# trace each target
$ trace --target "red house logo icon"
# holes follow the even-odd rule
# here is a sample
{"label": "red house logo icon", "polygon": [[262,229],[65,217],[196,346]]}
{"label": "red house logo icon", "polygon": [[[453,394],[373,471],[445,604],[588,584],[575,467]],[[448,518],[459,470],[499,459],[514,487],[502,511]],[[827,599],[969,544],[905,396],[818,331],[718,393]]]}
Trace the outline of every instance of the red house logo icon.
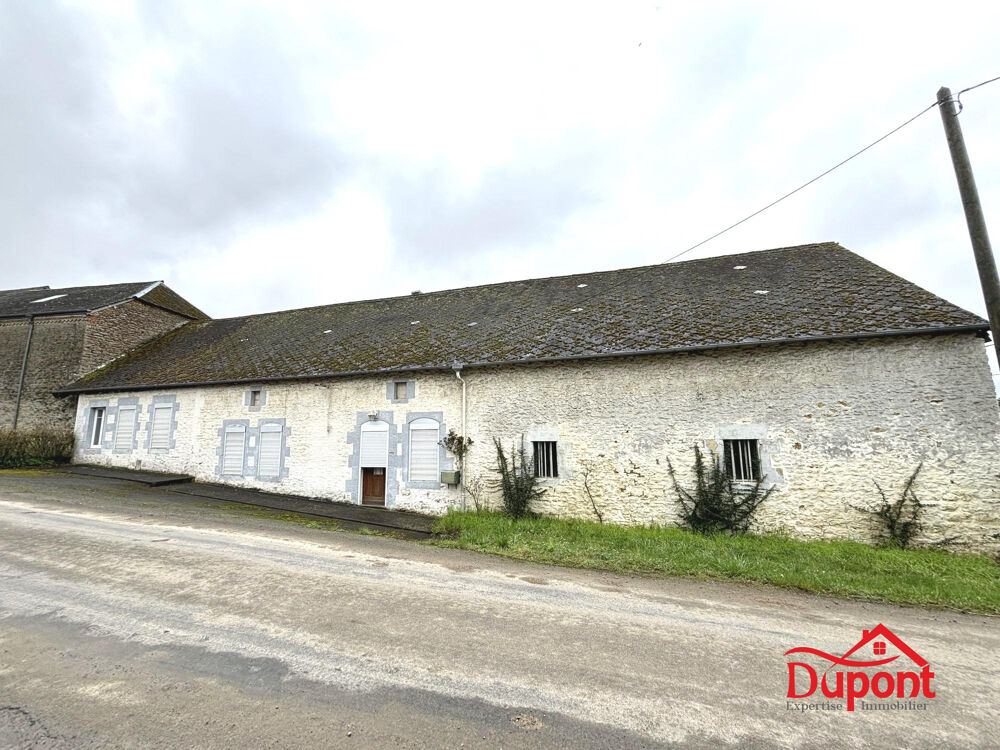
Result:
{"label": "red house logo icon", "polygon": [[[809,654],[830,662],[822,676],[818,675],[815,667],[803,661],[788,661],[788,698],[800,699],[814,696],[818,688],[824,698],[846,698],[848,711],[855,710],[856,701],[871,695],[880,698],[914,698],[920,696],[931,699],[937,694],[931,688],[931,681],[935,676],[926,660],[884,625],[880,624],[870,630],[864,630],[861,639],[842,656],[838,657],[811,647],[799,647],[788,650],[784,655]],[[912,670],[878,671],[873,674],[862,670],[880,667],[896,661],[905,656],[920,672]],[[871,643],[871,659],[862,658]],[[897,653],[889,654],[890,644]],[[839,667],[831,674],[831,668]]]}

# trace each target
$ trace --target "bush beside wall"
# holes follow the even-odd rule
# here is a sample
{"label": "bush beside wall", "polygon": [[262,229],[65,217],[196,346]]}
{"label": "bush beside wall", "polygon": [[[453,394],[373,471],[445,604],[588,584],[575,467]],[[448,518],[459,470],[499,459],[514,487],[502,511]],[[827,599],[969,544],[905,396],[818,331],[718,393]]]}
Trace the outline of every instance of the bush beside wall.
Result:
{"label": "bush beside wall", "polygon": [[41,466],[65,463],[69,461],[73,453],[74,437],[71,431],[41,428],[29,430],[17,430],[0,429],[0,469]]}

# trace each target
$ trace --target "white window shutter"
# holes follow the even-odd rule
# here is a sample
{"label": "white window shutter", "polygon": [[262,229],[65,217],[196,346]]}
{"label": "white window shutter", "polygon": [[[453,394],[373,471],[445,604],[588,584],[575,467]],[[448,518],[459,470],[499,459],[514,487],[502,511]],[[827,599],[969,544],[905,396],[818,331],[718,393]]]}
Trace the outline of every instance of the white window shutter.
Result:
{"label": "white window shutter", "polygon": [[439,466],[438,423],[430,419],[419,419],[411,423],[409,431],[410,443],[409,468],[408,481],[439,481]]}
{"label": "white window shutter", "polygon": [[388,425],[382,425],[382,430],[377,426],[373,429],[362,429],[361,438],[360,455],[362,467],[387,467],[388,447]]}
{"label": "white window shutter", "polygon": [[227,427],[224,435],[223,458],[223,475],[242,475],[243,471],[245,448],[245,427],[241,425]]}
{"label": "white window shutter", "polygon": [[151,433],[150,449],[169,449],[169,439],[173,408],[171,404],[154,405]]}
{"label": "white window shutter", "polygon": [[135,425],[136,407],[119,407],[118,414],[114,446],[114,450],[130,450],[132,446]]}
{"label": "white window shutter", "polygon": [[282,433],[282,428],[280,424],[266,424],[261,426],[258,451],[258,476],[275,478],[279,476],[280,468]]}

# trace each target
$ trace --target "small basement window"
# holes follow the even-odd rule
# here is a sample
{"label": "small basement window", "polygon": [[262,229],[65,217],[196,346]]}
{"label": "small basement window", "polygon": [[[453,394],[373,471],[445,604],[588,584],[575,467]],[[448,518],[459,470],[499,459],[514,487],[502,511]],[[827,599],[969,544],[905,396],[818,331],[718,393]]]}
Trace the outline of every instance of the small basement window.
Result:
{"label": "small basement window", "polygon": [[533,453],[534,475],[541,478],[553,478],[558,477],[557,441],[533,441]]}
{"label": "small basement window", "polygon": [[105,415],[105,407],[92,407],[90,411],[90,423],[91,427],[90,434],[90,446],[99,448],[101,445]]}
{"label": "small basement window", "polygon": [[407,381],[396,381],[393,386],[394,400],[407,400]]}
{"label": "small basement window", "polygon": [[259,406],[261,401],[261,389],[255,389],[250,391],[249,402],[249,406],[254,407]]}
{"label": "small basement window", "polygon": [[727,473],[732,481],[754,483],[762,479],[759,454],[759,441],[755,439],[725,439],[724,444],[724,465]]}

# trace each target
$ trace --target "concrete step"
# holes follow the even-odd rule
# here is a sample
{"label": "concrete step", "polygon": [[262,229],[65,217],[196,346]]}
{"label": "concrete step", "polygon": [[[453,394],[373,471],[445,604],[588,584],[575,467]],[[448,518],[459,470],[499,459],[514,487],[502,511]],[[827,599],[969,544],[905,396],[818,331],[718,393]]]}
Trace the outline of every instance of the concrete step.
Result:
{"label": "concrete step", "polygon": [[171,492],[251,505],[261,507],[350,522],[354,524],[370,526],[379,529],[398,530],[421,536],[430,536],[433,517],[407,511],[401,511],[344,503],[339,503],[298,496],[284,495],[244,488],[198,482],[174,485],[168,488]]}
{"label": "concrete step", "polygon": [[151,487],[157,487],[192,482],[195,477],[188,475],[141,471],[86,465],[69,465],[58,468],[60,470],[69,473],[80,475],[100,477],[141,483]]}

